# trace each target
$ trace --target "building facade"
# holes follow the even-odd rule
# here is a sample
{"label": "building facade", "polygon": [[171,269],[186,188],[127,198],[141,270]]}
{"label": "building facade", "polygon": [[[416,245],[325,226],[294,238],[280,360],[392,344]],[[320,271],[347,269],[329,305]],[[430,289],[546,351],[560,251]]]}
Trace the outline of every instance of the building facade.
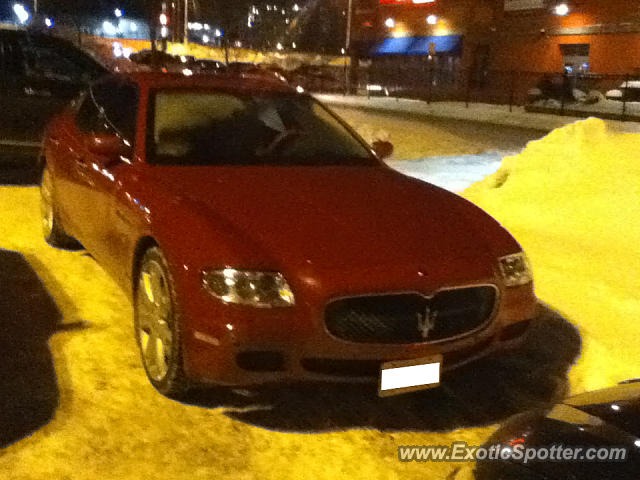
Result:
{"label": "building facade", "polygon": [[361,56],[368,56],[379,62],[393,63],[392,59],[402,58],[403,63],[420,62],[426,58],[438,63],[439,68],[462,69],[473,73],[487,70],[510,72],[564,72],[603,74],[640,74],[640,2],[626,0],[355,0],[356,4],[353,30],[355,41]]}

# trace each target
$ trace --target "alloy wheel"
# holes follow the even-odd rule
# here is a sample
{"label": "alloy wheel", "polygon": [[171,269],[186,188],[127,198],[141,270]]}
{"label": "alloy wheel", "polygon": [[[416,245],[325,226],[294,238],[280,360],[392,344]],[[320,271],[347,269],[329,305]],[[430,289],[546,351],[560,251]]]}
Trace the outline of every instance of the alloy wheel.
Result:
{"label": "alloy wheel", "polygon": [[45,238],[49,238],[51,236],[53,229],[54,217],[52,195],[51,180],[49,172],[46,168],[43,174],[40,192],[41,192],[41,204],[40,202],[41,211],[42,227]]}
{"label": "alloy wheel", "polygon": [[137,335],[145,368],[152,379],[158,382],[162,381],[168,373],[171,364],[173,347],[173,335],[171,327],[173,312],[169,283],[162,266],[156,260],[148,260],[142,267],[139,279],[136,304],[137,312]]}

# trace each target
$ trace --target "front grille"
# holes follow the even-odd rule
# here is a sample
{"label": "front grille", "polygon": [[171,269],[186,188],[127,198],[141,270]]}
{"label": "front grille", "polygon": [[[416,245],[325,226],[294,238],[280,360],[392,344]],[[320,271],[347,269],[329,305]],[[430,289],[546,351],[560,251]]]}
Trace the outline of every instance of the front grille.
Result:
{"label": "front grille", "polygon": [[388,344],[435,342],[466,334],[479,328],[490,318],[496,304],[496,289],[490,285],[440,291],[431,298],[418,294],[399,294],[348,298],[335,301],[328,305],[325,314],[325,322],[329,332],[340,339],[362,343],[390,343]]}

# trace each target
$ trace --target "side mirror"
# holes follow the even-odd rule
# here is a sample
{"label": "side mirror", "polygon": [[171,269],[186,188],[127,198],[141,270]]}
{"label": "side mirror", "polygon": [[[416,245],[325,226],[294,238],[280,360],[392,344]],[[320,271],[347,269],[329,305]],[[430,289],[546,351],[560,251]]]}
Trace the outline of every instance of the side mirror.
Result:
{"label": "side mirror", "polygon": [[393,144],[387,141],[375,141],[372,143],[372,147],[376,155],[382,160],[389,157],[393,154],[394,149]]}
{"label": "side mirror", "polygon": [[119,159],[120,156],[128,157],[131,152],[130,146],[127,146],[121,138],[116,135],[106,134],[93,134],[88,136],[86,142],[87,149],[92,153],[104,157],[112,161]]}

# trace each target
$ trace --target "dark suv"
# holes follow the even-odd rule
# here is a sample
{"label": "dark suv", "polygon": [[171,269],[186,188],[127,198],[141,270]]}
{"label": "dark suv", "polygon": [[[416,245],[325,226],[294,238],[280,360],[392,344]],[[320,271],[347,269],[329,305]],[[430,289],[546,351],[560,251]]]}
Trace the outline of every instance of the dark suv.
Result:
{"label": "dark suv", "polygon": [[95,60],[69,42],[40,32],[29,32],[25,30],[0,28],[0,149],[5,150],[12,147],[37,147],[45,125],[52,115],[62,108],[88,83],[105,73],[106,69]]}

